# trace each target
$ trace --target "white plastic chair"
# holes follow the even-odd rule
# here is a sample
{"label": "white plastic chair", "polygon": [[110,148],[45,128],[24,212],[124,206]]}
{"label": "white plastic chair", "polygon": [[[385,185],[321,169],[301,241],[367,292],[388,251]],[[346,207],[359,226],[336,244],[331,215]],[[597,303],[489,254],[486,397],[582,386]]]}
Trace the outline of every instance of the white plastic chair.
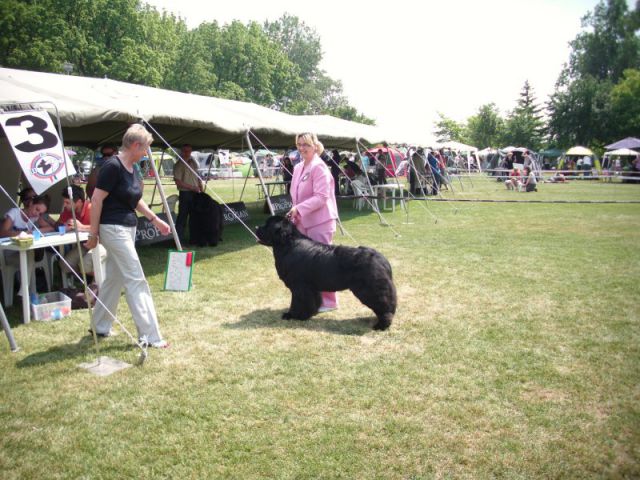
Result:
{"label": "white plastic chair", "polygon": [[[178,201],[179,197],[177,194],[173,194],[169,196],[168,196],[166,200],[170,211],[175,214],[175,208]],[[165,214],[167,213],[164,208],[163,209],[163,210]]]}
{"label": "white plastic chair", "polygon": [[368,196],[372,196],[372,192],[370,192],[367,185],[362,181],[355,178],[351,183],[355,197],[354,200],[354,207],[360,210],[366,205],[370,204],[369,203],[366,197]]}
{"label": "white plastic chair", "polygon": [[4,306],[10,308],[13,304],[13,299],[15,275],[19,268],[17,265],[7,263],[5,257],[4,252],[0,252],[0,270],[2,277]]}
{"label": "white plastic chair", "polygon": [[[0,270],[2,274],[3,291],[4,303],[5,307],[11,307],[13,303],[15,275],[20,269],[19,265],[11,262],[7,262],[5,256],[4,252],[0,252]],[[53,268],[53,263],[55,260],[55,256],[52,252],[45,251],[41,260],[36,262],[29,261],[32,256],[28,255],[29,280],[30,291],[35,293],[35,274],[36,268],[43,268],[48,291],[51,291]],[[15,256],[17,261],[18,255]]]}
{"label": "white plastic chair", "polygon": [[46,248],[43,255],[41,260],[34,262],[33,269],[30,269],[30,282],[32,286],[35,286],[35,273],[36,269],[41,268],[43,269],[47,286],[47,290],[49,293],[52,289],[54,267],[54,263],[57,259],[57,255]]}

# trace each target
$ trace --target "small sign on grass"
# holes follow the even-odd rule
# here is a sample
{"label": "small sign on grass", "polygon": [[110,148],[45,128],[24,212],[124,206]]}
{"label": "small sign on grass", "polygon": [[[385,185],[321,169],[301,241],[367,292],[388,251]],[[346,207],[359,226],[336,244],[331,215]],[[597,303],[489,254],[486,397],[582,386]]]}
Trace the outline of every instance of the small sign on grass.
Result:
{"label": "small sign on grass", "polygon": [[190,290],[195,253],[194,251],[183,251],[169,250],[167,265],[165,273],[164,289],[174,291],[186,291]]}

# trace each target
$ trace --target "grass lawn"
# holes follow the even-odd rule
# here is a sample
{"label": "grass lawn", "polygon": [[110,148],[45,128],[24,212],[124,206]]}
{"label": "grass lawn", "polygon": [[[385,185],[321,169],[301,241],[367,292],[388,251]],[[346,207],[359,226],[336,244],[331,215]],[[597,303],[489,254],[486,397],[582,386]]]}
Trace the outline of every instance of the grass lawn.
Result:
{"label": "grass lawn", "polygon": [[[182,293],[162,291],[167,245],[146,247],[139,250],[170,349],[150,352],[146,363],[101,379],[77,367],[96,358],[85,311],[75,311],[63,321],[22,325],[19,305],[7,310],[20,351],[14,354],[0,335],[0,477],[4,479],[47,478],[382,478],[638,478],[640,468],[640,204],[410,202],[408,215],[400,208],[382,213],[392,227],[384,227],[370,210],[355,211],[349,199],[340,204],[343,225],[350,236],[336,235],[336,243],[369,245],[380,250],[392,263],[399,299],[398,314],[388,332],[371,331],[372,314],[347,291],[339,295],[340,309],[303,322],[280,320],[290,297],[275,273],[272,254],[238,224],[226,228],[222,245],[197,250],[192,291]],[[448,198],[476,199],[640,201],[640,185],[574,181],[564,185],[542,184],[538,193],[507,192],[502,184],[477,176],[443,195]],[[101,354],[134,363],[139,353],[122,333],[100,341]],[[243,180],[210,183],[225,201],[238,200]],[[250,205],[250,227],[263,222],[262,204]],[[136,333],[123,297],[118,313],[126,328]],[[257,192],[251,180],[243,199],[251,203]]]}

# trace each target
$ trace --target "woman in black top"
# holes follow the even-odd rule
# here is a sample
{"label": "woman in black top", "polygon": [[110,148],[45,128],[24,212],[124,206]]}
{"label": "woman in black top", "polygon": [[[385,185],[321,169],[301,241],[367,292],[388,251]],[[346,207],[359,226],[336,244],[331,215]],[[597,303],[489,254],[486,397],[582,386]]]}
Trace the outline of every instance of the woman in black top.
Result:
{"label": "woman in black top", "polygon": [[171,231],[169,225],[160,219],[147,205],[142,198],[142,189],[134,171],[134,166],[145,154],[153,139],[151,135],[142,125],[134,124],[128,129],[123,138],[121,153],[108,159],[100,169],[95,190],[92,197],[91,224],[87,249],[93,249],[100,240],[107,252],[105,271],[105,279],[99,290],[99,300],[93,314],[93,323],[98,336],[109,336],[122,289],[124,288],[127,302],[137,329],[140,342],[160,349],[169,345],[161,337],[151,292],[135,249],[135,240],[137,220],[136,211],[145,216],[165,236]]}

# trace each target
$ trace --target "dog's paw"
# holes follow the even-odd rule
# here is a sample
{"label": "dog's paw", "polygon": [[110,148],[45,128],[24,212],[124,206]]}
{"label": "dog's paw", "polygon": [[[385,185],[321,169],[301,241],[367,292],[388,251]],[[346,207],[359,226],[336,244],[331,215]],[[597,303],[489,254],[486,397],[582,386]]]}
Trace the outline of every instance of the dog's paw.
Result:
{"label": "dog's paw", "polygon": [[383,331],[386,330],[390,327],[391,323],[391,318],[384,317],[379,319],[378,320],[373,326],[373,330]]}
{"label": "dog's paw", "polygon": [[286,311],[288,312],[284,312],[281,316],[282,319],[286,320],[290,320],[292,317],[290,313],[290,312]]}

